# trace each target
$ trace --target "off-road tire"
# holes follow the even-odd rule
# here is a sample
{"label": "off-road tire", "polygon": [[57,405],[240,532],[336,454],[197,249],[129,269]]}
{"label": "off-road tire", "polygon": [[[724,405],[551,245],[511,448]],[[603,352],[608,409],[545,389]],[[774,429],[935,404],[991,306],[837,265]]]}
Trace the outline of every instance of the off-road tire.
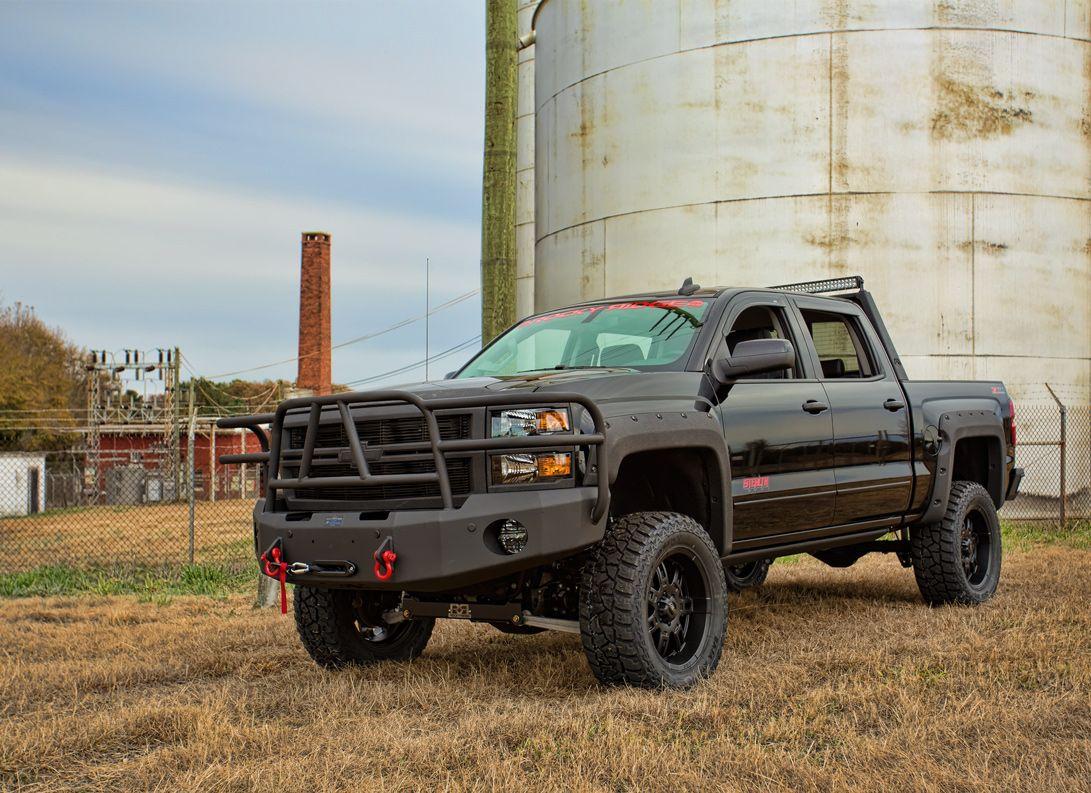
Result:
{"label": "off-road tire", "polygon": [[[693,519],[673,512],[643,512],[626,515],[609,526],[602,542],[592,550],[582,575],[579,612],[582,642],[591,669],[600,682],[609,685],[685,688],[710,675],[716,668],[721,656],[727,624],[727,588],[719,555],[706,531]],[[688,599],[694,607],[699,599],[706,601],[704,614],[694,608],[681,635],[688,637],[689,631],[699,628],[676,652],[682,663],[672,663],[657,650],[655,620],[658,606],[652,605],[656,582],[661,580],[660,567],[676,558],[701,586],[690,584],[687,590],[696,594]]]}
{"label": "off-road tire", "polygon": [[[948,604],[977,605],[992,597],[996,590],[1000,576],[1002,553],[1000,524],[994,504],[987,491],[978,482],[956,481],[952,486],[944,516],[938,523],[913,527],[910,533],[910,548],[913,568],[918,586],[925,601],[934,606]],[[973,543],[976,550],[981,551],[981,538],[987,540],[979,561],[984,567],[966,571],[963,534],[968,520],[975,526],[973,533],[980,538]]]}
{"label": "off-road tire", "polygon": [[726,584],[730,591],[737,592],[762,585],[766,579],[773,560],[768,558],[731,566],[724,566]]}
{"label": "off-road tire", "polygon": [[434,619],[413,619],[391,625],[386,629],[386,638],[379,640],[369,639],[358,626],[357,610],[353,604],[353,600],[378,597],[377,593],[348,590],[324,589],[296,586],[294,596],[294,611],[297,629],[304,648],[318,665],[328,668],[339,668],[349,665],[363,665],[383,661],[401,661],[414,659],[423,651],[432,633]]}
{"label": "off-road tire", "polygon": [[517,635],[535,635],[546,631],[546,629],[541,627],[526,625],[518,625],[507,622],[492,622],[491,625],[499,631],[506,634]]}

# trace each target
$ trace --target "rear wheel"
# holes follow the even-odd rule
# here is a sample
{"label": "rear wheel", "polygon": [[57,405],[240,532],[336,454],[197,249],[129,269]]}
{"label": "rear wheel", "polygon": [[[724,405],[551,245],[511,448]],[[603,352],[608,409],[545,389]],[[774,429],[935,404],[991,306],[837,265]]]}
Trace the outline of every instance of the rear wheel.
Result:
{"label": "rear wheel", "polygon": [[603,683],[656,687],[687,688],[714,671],[721,657],[727,621],[726,599],[727,591],[722,563],[706,531],[690,517],[674,513],[646,512],[627,515],[613,524],[585,567],[580,594],[580,623],[583,646],[594,675]]}
{"label": "rear wheel", "polygon": [[1001,567],[1002,551],[1000,526],[995,507],[987,491],[978,483],[958,480],[952,486],[946,511],[940,523],[914,527],[910,535],[910,547],[914,572],[922,597],[931,605],[953,604],[976,605],[992,597],[998,585]]}
{"label": "rear wheel", "polygon": [[298,586],[295,588],[294,609],[297,629],[304,647],[317,664],[329,668],[374,663],[380,661],[412,660],[422,652],[430,638],[434,625],[433,619],[417,619],[388,624],[382,620],[383,613],[398,606],[398,593],[383,593],[352,590],[322,589]]}
{"label": "rear wheel", "polygon": [[773,560],[768,558],[763,560],[757,560],[737,565],[725,566],[725,576],[727,587],[732,591],[738,592],[744,589],[757,587],[764,583]]}

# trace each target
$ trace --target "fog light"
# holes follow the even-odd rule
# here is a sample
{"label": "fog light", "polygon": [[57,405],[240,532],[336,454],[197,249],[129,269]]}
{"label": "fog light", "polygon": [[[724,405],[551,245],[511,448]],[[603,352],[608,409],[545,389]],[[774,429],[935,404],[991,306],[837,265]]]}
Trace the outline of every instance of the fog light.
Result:
{"label": "fog light", "polygon": [[520,552],[526,547],[528,539],[528,531],[519,521],[512,519],[504,519],[497,528],[496,535],[498,543],[507,554],[516,554]]}

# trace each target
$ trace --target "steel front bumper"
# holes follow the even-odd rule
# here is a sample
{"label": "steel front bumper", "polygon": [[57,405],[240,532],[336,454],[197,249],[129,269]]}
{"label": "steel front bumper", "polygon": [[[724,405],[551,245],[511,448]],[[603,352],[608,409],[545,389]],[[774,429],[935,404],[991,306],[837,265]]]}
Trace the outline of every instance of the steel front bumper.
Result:
{"label": "steel front bumper", "polygon": [[[459,509],[393,511],[383,520],[361,520],[359,512],[316,512],[302,519],[292,513],[264,512],[265,501],[259,501],[254,513],[256,549],[259,555],[279,540],[285,560],[290,564],[301,562],[327,571],[288,575],[289,582],[314,586],[420,591],[440,591],[454,589],[531,568],[575,552],[602,539],[606,521],[593,522],[591,515],[598,494],[595,487],[478,494],[470,495]],[[528,530],[527,547],[516,555],[505,554],[492,540],[489,525],[506,517],[520,521]],[[392,577],[384,582],[375,576],[373,553],[389,540],[397,556]],[[350,575],[344,569],[354,567]]]}

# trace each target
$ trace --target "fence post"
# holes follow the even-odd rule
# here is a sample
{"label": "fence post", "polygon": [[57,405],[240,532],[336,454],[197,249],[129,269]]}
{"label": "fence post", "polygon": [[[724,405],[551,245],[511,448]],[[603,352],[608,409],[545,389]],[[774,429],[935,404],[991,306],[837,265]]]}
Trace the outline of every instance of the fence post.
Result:
{"label": "fence post", "polygon": [[1067,442],[1067,407],[1056,395],[1050,385],[1046,382],[1045,386],[1056,403],[1059,409],[1060,429],[1059,445],[1060,455],[1059,478],[1060,482],[1059,505],[1059,523],[1062,528],[1066,526],[1067,516],[1066,456]]}
{"label": "fence post", "polygon": [[209,472],[210,470],[210,485],[208,499],[214,503],[216,499],[217,481],[216,440],[216,428],[214,420],[210,429]]}
{"label": "fence post", "polygon": [[279,605],[279,584],[277,580],[267,576],[259,571],[258,579],[257,597],[254,608],[271,608]]}
{"label": "fence post", "polygon": [[195,556],[195,457],[194,448],[195,444],[196,414],[194,402],[194,385],[191,377],[189,393],[189,418],[187,448],[188,490],[188,554],[189,564],[193,565]]}
{"label": "fence post", "polygon": [[1067,440],[1067,408],[1064,404],[1060,405],[1060,449],[1061,453],[1060,468],[1060,523],[1062,527],[1065,527],[1067,520],[1067,489],[1066,474]]}

